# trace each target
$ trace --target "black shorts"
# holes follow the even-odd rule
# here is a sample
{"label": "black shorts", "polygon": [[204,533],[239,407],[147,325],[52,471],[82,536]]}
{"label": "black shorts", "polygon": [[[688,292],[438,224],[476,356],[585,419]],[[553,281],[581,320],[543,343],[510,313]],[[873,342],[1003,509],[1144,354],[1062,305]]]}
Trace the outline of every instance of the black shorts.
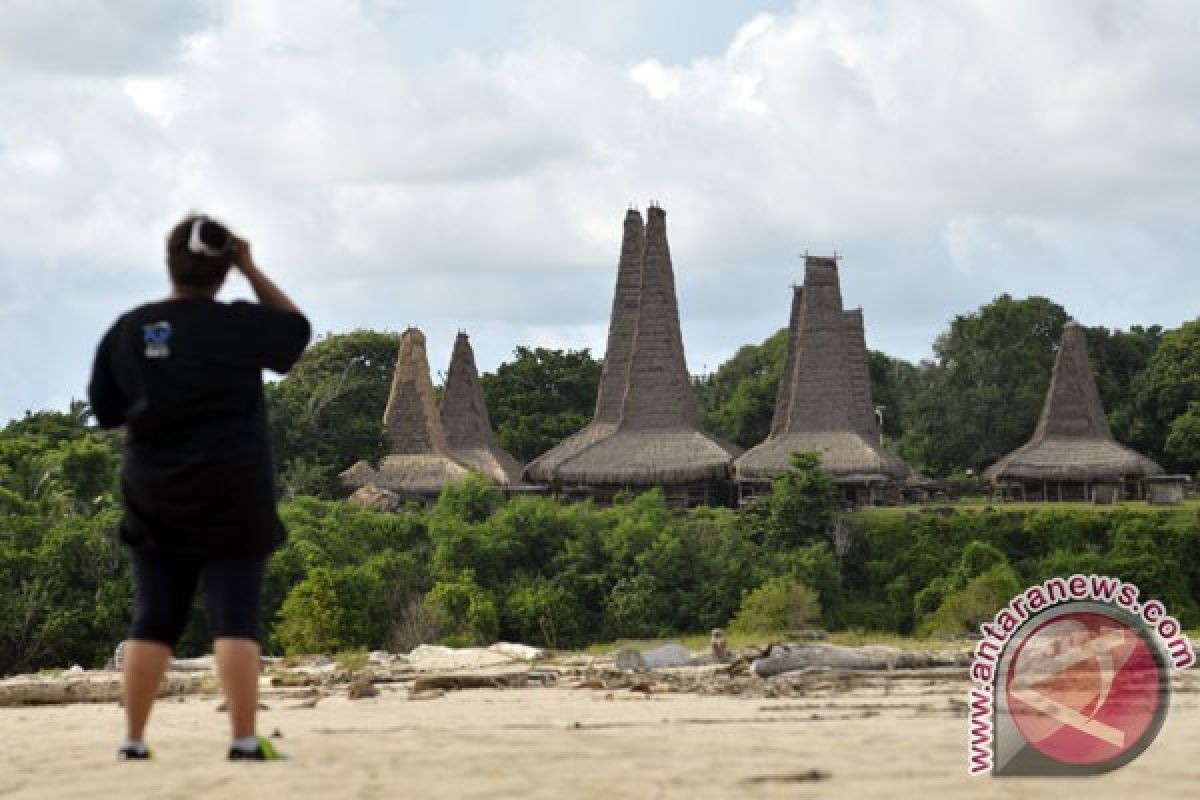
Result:
{"label": "black shorts", "polygon": [[209,626],[214,639],[225,638],[260,639],[260,610],[264,574],[267,557],[206,559],[202,557],[155,552],[130,548],[135,596],[135,612],[130,634],[131,639],[159,642],[174,648],[186,628],[197,585],[202,578]]}

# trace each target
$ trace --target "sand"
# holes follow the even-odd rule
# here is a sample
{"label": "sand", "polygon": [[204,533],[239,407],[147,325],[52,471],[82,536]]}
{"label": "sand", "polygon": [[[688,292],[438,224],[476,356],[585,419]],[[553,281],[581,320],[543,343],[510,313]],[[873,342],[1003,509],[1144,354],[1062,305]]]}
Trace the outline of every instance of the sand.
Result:
{"label": "sand", "polygon": [[382,685],[377,697],[350,701],[343,690],[322,698],[315,708],[300,708],[297,697],[268,693],[260,730],[283,734],[277,745],[291,757],[287,763],[229,764],[223,760],[227,739],[226,718],[215,710],[220,699],[209,694],[165,699],[156,707],[149,738],[159,757],[151,763],[118,763],[113,755],[122,730],[122,711],[113,703],[0,709],[0,739],[6,750],[0,765],[0,798],[273,798],[721,798],[744,797],[831,798],[1032,798],[1036,795],[1099,798],[1194,797],[1200,792],[1200,713],[1195,699],[1200,680],[1189,673],[1159,739],[1134,763],[1112,774],[1080,781],[968,778],[965,767],[964,680],[903,681],[782,698],[647,694],[627,690],[551,688],[463,690],[413,700],[401,685]]}

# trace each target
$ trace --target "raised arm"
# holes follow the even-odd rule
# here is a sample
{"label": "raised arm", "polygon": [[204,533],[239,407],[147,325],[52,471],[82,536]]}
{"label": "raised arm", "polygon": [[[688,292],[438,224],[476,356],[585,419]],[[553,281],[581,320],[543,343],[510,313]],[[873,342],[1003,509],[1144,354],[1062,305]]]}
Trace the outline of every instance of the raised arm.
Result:
{"label": "raised arm", "polygon": [[245,240],[239,240],[238,248],[233,260],[233,264],[245,277],[250,284],[260,304],[266,307],[298,314],[302,313],[284,292],[275,285],[254,263],[249,242]]}

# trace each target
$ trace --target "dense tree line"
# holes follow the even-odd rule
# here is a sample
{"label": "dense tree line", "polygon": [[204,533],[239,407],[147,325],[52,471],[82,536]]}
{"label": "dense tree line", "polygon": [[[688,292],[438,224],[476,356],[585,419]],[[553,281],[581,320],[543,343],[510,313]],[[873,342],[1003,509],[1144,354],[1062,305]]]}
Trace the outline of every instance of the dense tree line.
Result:
{"label": "dense tree line", "polygon": [[[1200,621],[1200,518],[1193,509],[1172,513],[1144,511],[939,514],[869,511],[849,516],[835,515],[827,481],[809,455],[778,481],[774,494],[741,512],[712,508],[672,514],[657,492],[626,498],[610,508],[561,504],[550,498],[505,498],[479,479],[446,490],[434,510],[381,514],[336,501],[336,474],[354,461],[383,454],[380,425],[399,340],[395,334],[359,331],[326,337],[310,348],[290,376],[267,387],[290,541],[272,559],[266,598],[269,647],[276,652],[412,645],[420,641],[473,642],[502,637],[562,647],[618,638],[698,631],[735,621],[739,628],[795,626],[817,619],[826,627],[911,632],[964,629],[1018,584],[1073,571],[1105,571],[1138,583],[1193,625]],[[94,430],[87,407],[76,402],[67,412],[33,412],[0,428],[0,673],[73,663],[102,664],[128,625],[132,597],[126,555],[117,542],[121,435]],[[915,365],[872,351],[869,364],[875,399],[885,407],[885,434],[907,459],[935,476],[977,470],[1027,438],[1038,414],[1066,313],[1048,299],[1004,297],[955,319],[934,345],[934,359]],[[1116,435],[1172,469],[1194,471],[1200,464],[1200,319],[1177,328],[1088,329],[1093,368]],[[524,460],[554,445],[589,420],[601,366],[588,352],[519,348],[512,359],[481,379],[500,443]],[[768,430],[787,339],[784,330],[746,347],[696,386],[710,429],[746,446],[758,442]],[[191,653],[208,646],[202,612],[180,646]]]}
{"label": "dense tree line", "polygon": [[[384,514],[329,500],[301,496],[282,504],[290,539],[270,560],[265,601],[268,651],[280,653],[387,647],[403,651],[422,641],[467,644],[513,639],[559,648],[632,637],[658,637],[731,624],[739,630],[782,631],[805,625],[907,633],[964,632],[989,615],[1022,585],[1054,575],[1093,571],[1121,576],[1161,600],[1189,626],[1200,622],[1200,516],[1195,509],[1090,511],[1050,508],[1033,512],[978,511],[953,514],[881,509],[846,515],[835,512],[829,479],[818,469],[816,454],[798,454],[792,471],[778,478],[773,493],[740,512],[717,507],[672,513],[658,491],[626,497],[607,509],[534,497],[510,499],[478,476],[448,488],[433,509]],[[45,414],[15,422],[0,432],[4,501],[0,514],[0,673],[51,667],[103,664],[127,628],[132,603],[127,556],[116,540],[116,443],[65,415]],[[179,652],[202,653],[210,641],[199,606]]]}

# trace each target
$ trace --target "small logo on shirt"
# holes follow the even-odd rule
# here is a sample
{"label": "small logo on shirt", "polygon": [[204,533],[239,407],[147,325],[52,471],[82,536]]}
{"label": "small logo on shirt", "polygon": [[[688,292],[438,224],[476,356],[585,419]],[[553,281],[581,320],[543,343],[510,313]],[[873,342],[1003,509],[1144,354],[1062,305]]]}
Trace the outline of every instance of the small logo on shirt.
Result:
{"label": "small logo on shirt", "polygon": [[161,359],[169,357],[169,341],[172,330],[169,321],[159,321],[143,326],[143,338],[145,346],[145,357],[152,359]]}

